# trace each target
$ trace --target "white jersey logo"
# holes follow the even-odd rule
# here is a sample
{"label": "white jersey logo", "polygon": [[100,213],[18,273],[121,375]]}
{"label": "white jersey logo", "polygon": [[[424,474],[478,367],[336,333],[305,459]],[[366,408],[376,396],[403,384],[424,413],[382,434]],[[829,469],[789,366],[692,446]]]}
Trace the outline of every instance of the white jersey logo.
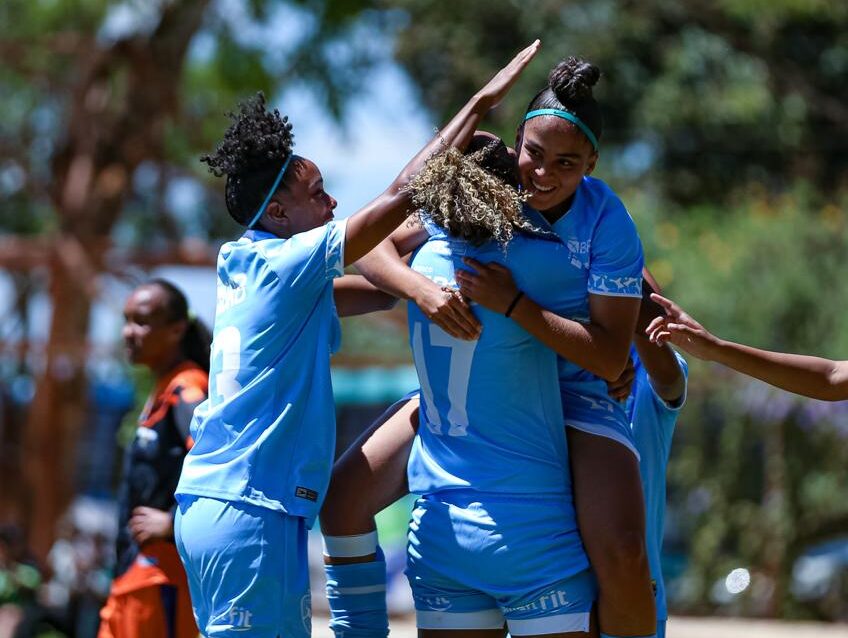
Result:
{"label": "white jersey logo", "polygon": [[230,284],[226,284],[219,279],[217,285],[217,306],[216,310],[217,314],[222,313],[231,308],[244,302],[246,298],[246,291],[247,277],[244,273],[232,276]]}

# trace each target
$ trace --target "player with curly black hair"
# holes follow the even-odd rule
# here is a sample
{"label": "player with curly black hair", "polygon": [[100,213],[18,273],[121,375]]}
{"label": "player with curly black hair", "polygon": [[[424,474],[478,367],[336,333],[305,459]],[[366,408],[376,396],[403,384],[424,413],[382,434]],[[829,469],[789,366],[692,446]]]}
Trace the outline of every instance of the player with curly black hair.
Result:
{"label": "player with curly black hair", "polygon": [[440,144],[464,148],[483,115],[500,101],[535,54],[538,41],[520,53],[484,86],[407,166],[384,193],[346,220],[333,220],[337,201],[326,192],[320,170],[311,160],[293,153],[292,125],[275,111],[269,113],[261,96],[242,104],[217,151],[203,159],[215,174],[227,177],[226,200],[230,215],[248,229],[240,239],[222,246],[217,263],[218,284],[209,398],[195,412],[191,430],[195,443],[187,456],[176,492],[179,506],[175,527],[178,548],[188,576],[199,628],[206,636],[248,631],[255,636],[308,636],[312,628],[305,538],[324,498],[334,454],[335,424],[329,357],[338,347],[340,332],[337,315],[351,310],[334,301],[333,280],[342,276],[344,267],[358,260],[405,220],[411,203],[404,187]]}

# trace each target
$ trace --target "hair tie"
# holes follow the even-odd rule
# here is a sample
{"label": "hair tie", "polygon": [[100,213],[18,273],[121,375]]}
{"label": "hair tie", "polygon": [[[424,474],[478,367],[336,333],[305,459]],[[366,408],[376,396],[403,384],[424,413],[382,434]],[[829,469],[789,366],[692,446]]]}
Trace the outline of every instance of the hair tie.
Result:
{"label": "hair tie", "polygon": [[524,121],[543,115],[551,115],[565,119],[576,125],[584,134],[588,138],[594,149],[597,153],[599,147],[599,143],[597,138],[590,128],[578,117],[572,113],[559,109],[547,108],[530,111],[525,116]]}
{"label": "hair tie", "polygon": [[250,229],[255,225],[263,213],[271,198],[276,191],[284,175],[293,156],[291,152],[284,162],[271,188],[262,204],[246,228]]}

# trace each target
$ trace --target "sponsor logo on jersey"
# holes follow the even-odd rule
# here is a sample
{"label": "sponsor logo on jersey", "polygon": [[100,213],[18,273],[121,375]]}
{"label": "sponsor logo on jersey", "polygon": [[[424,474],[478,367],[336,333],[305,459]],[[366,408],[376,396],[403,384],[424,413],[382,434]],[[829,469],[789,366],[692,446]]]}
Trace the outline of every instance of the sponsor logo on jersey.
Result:
{"label": "sponsor logo on jersey", "polygon": [[315,491],[301,486],[297,486],[295,490],[295,497],[301,498],[315,502],[317,502],[318,498],[318,493]]}
{"label": "sponsor logo on jersey", "polygon": [[246,298],[246,292],[247,276],[244,274],[233,275],[229,284],[224,282],[219,279],[217,285],[217,305],[216,312],[221,313],[244,302]]}
{"label": "sponsor logo on jersey", "polygon": [[451,602],[449,598],[442,596],[422,596],[420,601],[433,611],[448,611],[451,607]]}
{"label": "sponsor logo on jersey", "polygon": [[505,607],[504,612],[506,613],[519,611],[538,610],[544,611],[555,610],[570,606],[572,604],[568,599],[566,590],[553,590],[541,596],[537,599],[524,605],[513,607]]}
{"label": "sponsor logo on jersey", "polygon": [[251,620],[253,613],[245,608],[237,607],[232,607],[228,613],[228,620],[233,632],[234,631],[248,631],[252,629]]}

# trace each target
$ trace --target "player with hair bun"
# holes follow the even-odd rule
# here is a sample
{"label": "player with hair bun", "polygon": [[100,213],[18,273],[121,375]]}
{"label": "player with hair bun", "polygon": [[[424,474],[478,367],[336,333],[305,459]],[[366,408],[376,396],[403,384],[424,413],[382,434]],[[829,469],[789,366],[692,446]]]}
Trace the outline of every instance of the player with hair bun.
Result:
{"label": "player with hair bun", "polygon": [[337,201],[325,191],[322,175],[315,163],[293,152],[292,125],[276,111],[267,111],[262,94],[242,104],[215,152],[203,158],[215,175],[227,177],[225,197],[230,216],[247,229],[240,239],[223,245],[217,261],[217,299],[209,398],[195,412],[191,430],[196,444],[187,456],[176,492],[179,505],[175,526],[178,549],[187,571],[197,623],[204,635],[309,636],[312,626],[305,537],[324,499],[332,465],[335,442],[335,420],[329,360],[340,342],[339,316],[369,309],[359,290],[333,285],[345,268],[368,252],[408,216],[410,202],[404,186],[440,144],[465,148],[482,116],[501,100],[539,48],[538,40],[521,52],[483,87],[406,167],[382,194],[346,220],[333,220]]}
{"label": "player with hair bun", "polygon": [[518,174],[528,198],[527,219],[556,233],[570,250],[572,283],[560,292],[564,297],[556,315],[548,311],[514,285],[508,272],[496,266],[479,268],[474,274],[458,274],[461,293],[489,309],[504,311],[517,298],[512,317],[516,322],[559,354],[559,377],[569,445],[576,506],[583,541],[599,583],[598,615],[602,636],[647,636],[655,634],[655,607],[645,546],[645,510],[639,479],[638,454],[624,405],[609,396],[606,381],[614,381],[626,367],[641,299],[643,254],[636,228],[620,200],[605,183],[589,176],[596,166],[603,129],[600,107],[592,93],[601,74],[596,66],[572,56],[558,64],[550,73],[548,86],[531,100],[518,134]]}
{"label": "player with hair bun", "polygon": [[[620,200],[606,184],[590,176],[597,162],[602,128],[601,111],[592,91],[601,74],[595,65],[570,57],[553,68],[547,86],[532,99],[517,136],[517,174],[525,201],[524,215],[532,225],[557,235],[570,254],[562,274],[566,277],[554,312],[543,307],[525,290],[518,288],[507,268],[470,259],[465,262],[474,272],[459,270],[448,288],[458,288],[463,296],[488,309],[505,314],[560,355],[558,367],[564,422],[567,430],[576,510],[585,547],[599,582],[599,620],[602,633],[612,636],[653,636],[656,625],[655,607],[645,546],[645,515],[639,475],[638,455],[624,405],[609,396],[607,383],[616,380],[625,368],[640,306],[643,256],[637,229]],[[414,407],[405,406],[369,434],[363,448],[338,467],[322,522],[329,540],[328,562],[368,563],[378,555],[372,517],[397,491],[387,477],[408,450],[399,443],[404,435],[411,436]],[[390,238],[357,264],[361,272],[378,287],[395,296],[414,301],[427,318],[456,338],[477,339],[480,325],[455,303],[434,303],[449,294],[420,273],[413,272],[399,257],[410,246],[396,245]],[[363,492],[361,480],[374,485],[375,497],[351,504],[349,494]],[[347,548],[340,538],[368,538]],[[365,456],[372,475],[356,466]],[[551,268],[543,268],[536,276],[552,276]]]}

